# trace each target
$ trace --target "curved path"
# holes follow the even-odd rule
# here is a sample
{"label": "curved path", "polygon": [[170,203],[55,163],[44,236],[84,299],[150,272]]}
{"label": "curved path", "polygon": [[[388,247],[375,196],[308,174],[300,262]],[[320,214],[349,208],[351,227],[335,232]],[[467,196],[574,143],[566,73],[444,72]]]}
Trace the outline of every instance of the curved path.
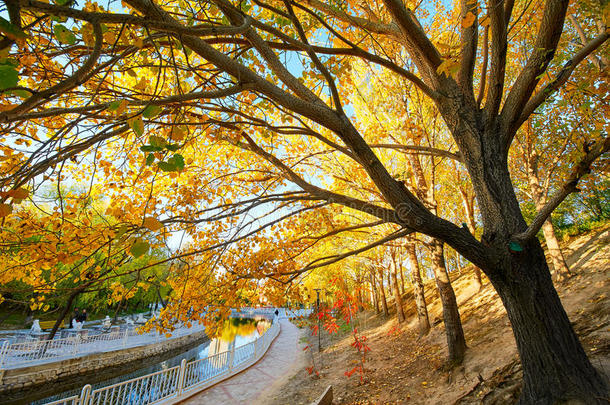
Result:
{"label": "curved path", "polygon": [[287,319],[281,319],[281,332],[274,341],[268,351],[259,362],[240,373],[205,390],[179,403],[184,405],[207,404],[224,404],[228,405],[243,404],[253,404],[259,402],[265,394],[267,390],[285,377],[290,375],[290,371],[300,364],[302,349],[299,343],[299,329]]}

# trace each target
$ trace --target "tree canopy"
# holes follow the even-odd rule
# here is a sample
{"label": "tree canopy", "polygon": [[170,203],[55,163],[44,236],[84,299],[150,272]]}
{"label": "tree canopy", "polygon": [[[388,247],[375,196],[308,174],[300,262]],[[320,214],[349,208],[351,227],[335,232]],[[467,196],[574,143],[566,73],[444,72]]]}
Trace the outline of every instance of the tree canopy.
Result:
{"label": "tree canopy", "polygon": [[[588,361],[554,290],[537,234],[552,213],[592,169],[607,176],[608,126],[608,23],[610,8],[607,2],[463,0],[454,2],[241,0],[180,1],[127,0],[102,4],[95,2],[4,0],[0,49],[0,204],[3,284],[19,279],[35,288],[59,288],[58,278],[85,274],[72,290],[117,278],[123,263],[130,263],[126,272],[134,275],[158,265],[168,265],[172,299],[163,316],[187,320],[208,309],[208,320],[246,302],[279,304],[303,301],[322,272],[346,271],[341,260],[363,261],[370,250],[410,237],[431,245],[438,261],[434,271],[440,292],[444,290],[444,243],[483,271],[503,299],[512,323],[524,368],[524,401],[551,401],[607,392],[607,388]],[[529,201],[537,207],[526,222],[521,206]],[[153,249],[163,251],[163,257],[137,262]],[[523,159],[538,171],[521,171]],[[533,172],[545,190],[531,186]],[[98,271],[88,282],[86,272]]]}

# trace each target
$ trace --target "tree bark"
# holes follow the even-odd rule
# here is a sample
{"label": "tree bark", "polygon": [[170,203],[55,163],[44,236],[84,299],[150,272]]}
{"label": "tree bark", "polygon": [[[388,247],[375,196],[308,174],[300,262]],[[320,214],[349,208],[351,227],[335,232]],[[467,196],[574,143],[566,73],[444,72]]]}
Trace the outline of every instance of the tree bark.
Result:
{"label": "tree bark", "polygon": [[460,261],[460,256],[458,252],[456,250],[455,255],[455,259],[456,267],[460,276],[462,275],[462,267]]}
{"label": "tree bark", "polygon": [[524,385],[519,404],[534,404],[549,405],[568,400],[580,400],[587,404],[605,404],[609,388],[590,363],[574,331],[553,285],[543,251],[537,239],[533,238],[522,252],[514,252],[503,274],[494,271],[491,280],[506,308],[514,333],[524,372]]}
{"label": "tree bark", "polygon": [[392,249],[392,261],[391,265],[392,269],[391,274],[393,281],[393,289],[396,309],[396,313],[399,324],[405,321],[405,314],[404,314],[402,298],[400,292],[399,283],[398,285],[397,269],[396,252]]}
{"label": "tree bark", "polygon": [[[464,189],[460,188],[460,192],[462,196],[462,199],[468,220],[467,226],[472,235],[475,235],[476,228],[476,224],[474,211],[475,209],[474,202],[474,198],[468,196],[468,193]],[[475,285],[478,291],[482,290],[483,283],[482,285],[481,269],[477,266],[473,264],[473,268]],[[457,250],[455,254],[459,254]]]}
{"label": "tree bark", "polygon": [[415,249],[415,243],[407,243],[407,254],[410,264],[412,278],[413,282],[414,294],[418,319],[420,336],[427,334],[430,329],[430,326],[425,296],[425,292]]}
{"label": "tree bark", "polygon": [[380,277],[380,281],[379,285],[380,289],[383,312],[385,316],[389,316],[389,312],[387,302],[384,284],[383,283],[384,279],[383,275],[383,271],[379,272]]}
{"label": "tree bark", "polygon": [[374,303],[376,313],[379,314],[380,312],[379,295],[378,295],[376,279],[374,272],[374,270],[372,270],[370,274],[371,285],[372,287],[372,291]]}
{"label": "tree bark", "polygon": [[77,296],[81,293],[82,289],[77,290],[72,292],[68,298],[65,306],[55,323],[47,339],[52,340],[56,334],[62,322],[70,310],[73,302]]}
{"label": "tree bark", "polygon": [[542,226],[543,233],[547,247],[553,266],[555,277],[557,281],[561,281],[571,274],[564,257],[555,233],[554,228],[550,219],[547,219]]}
{"label": "tree bark", "polygon": [[405,282],[404,269],[402,263],[403,262],[400,262],[399,267],[399,271],[401,283],[401,294],[404,295],[405,293]]}
{"label": "tree bark", "polygon": [[441,300],[443,312],[443,316],[448,347],[448,363],[451,365],[458,365],[462,363],[467,346],[465,340],[457,303],[455,294],[450,281],[445,264],[443,243],[435,239],[432,243],[431,249],[432,257],[432,263],[435,275],[435,279]]}
{"label": "tree bark", "polygon": [[[538,167],[539,155],[535,148],[528,144],[526,148],[522,148],[526,158],[526,170],[529,187],[535,203],[537,210],[541,210],[546,203],[548,188],[548,183],[544,188],[541,182],[540,174]],[[553,267],[556,280],[561,281],[571,274],[567,265],[555,234],[553,226],[550,217],[542,225],[543,234],[544,236]],[[532,130],[528,125],[526,135],[530,136]]]}

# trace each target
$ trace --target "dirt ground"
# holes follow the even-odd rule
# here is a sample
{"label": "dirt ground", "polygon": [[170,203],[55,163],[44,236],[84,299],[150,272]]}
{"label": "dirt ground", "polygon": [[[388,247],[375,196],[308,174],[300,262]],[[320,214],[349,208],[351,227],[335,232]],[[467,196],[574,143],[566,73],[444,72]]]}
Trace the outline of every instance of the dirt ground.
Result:
{"label": "dirt ground", "polygon": [[[333,385],[334,404],[513,404],[519,396],[521,373],[515,343],[505,311],[497,295],[487,281],[480,293],[474,289],[472,274],[466,272],[453,281],[469,349],[463,365],[450,371],[443,370],[446,346],[440,304],[433,284],[426,285],[428,308],[433,327],[428,336],[418,338],[413,293],[407,290],[404,300],[408,321],[400,327],[392,314],[387,318],[374,313],[361,313],[356,323],[361,333],[367,336],[371,351],[367,353],[365,380],[361,383],[357,372],[349,378],[344,373],[358,364],[358,358],[349,329],[343,326],[337,334],[330,336],[323,330],[321,342],[323,351],[317,354],[317,336],[312,336],[307,327],[301,330],[302,346],[308,345],[314,350],[305,350],[292,376],[287,376],[282,385],[275,386],[266,396],[270,405],[308,404],[321,395],[328,385]],[[592,362],[608,378],[610,371],[610,303],[608,296],[610,289],[610,224],[582,236],[573,238],[565,244],[564,250],[574,276],[557,286],[561,299]],[[314,363],[320,374],[319,378],[306,370]]]}

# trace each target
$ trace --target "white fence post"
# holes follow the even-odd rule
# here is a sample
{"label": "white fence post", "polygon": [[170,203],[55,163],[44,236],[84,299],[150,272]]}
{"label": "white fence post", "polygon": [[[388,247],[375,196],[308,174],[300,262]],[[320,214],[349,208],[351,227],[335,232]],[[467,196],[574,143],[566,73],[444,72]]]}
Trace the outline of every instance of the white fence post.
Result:
{"label": "white fence post", "polygon": [[87,405],[90,399],[90,395],[92,387],[90,384],[87,384],[82,388],[81,393],[79,400],[79,405]]}
{"label": "white fence post", "polygon": [[186,359],[182,359],[180,366],[180,368],[178,380],[178,389],[177,396],[179,396],[182,394],[184,386],[184,378],[186,366]]}
{"label": "white fence post", "polygon": [[234,341],[229,354],[229,363],[228,368],[229,366],[229,372],[231,372],[233,368],[234,357],[235,349],[235,343]]}
{"label": "white fence post", "polygon": [[128,334],[128,329],[126,328],[124,332],[123,340],[122,344],[123,342],[123,347],[126,347],[127,346]]}
{"label": "white fence post", "polygon": [[72,353],[74,354],[78,353],[78,348],[80,341],[80,336],[78,333],[74,336],[73,340],[73,344]]}
{"label": "white fence post", "polygon": [[9,341],[7,340],[3,342],[3,343],[0,350],[0,369],[2,368],[4,361],[5,355],[6,357],[9,349]]}

